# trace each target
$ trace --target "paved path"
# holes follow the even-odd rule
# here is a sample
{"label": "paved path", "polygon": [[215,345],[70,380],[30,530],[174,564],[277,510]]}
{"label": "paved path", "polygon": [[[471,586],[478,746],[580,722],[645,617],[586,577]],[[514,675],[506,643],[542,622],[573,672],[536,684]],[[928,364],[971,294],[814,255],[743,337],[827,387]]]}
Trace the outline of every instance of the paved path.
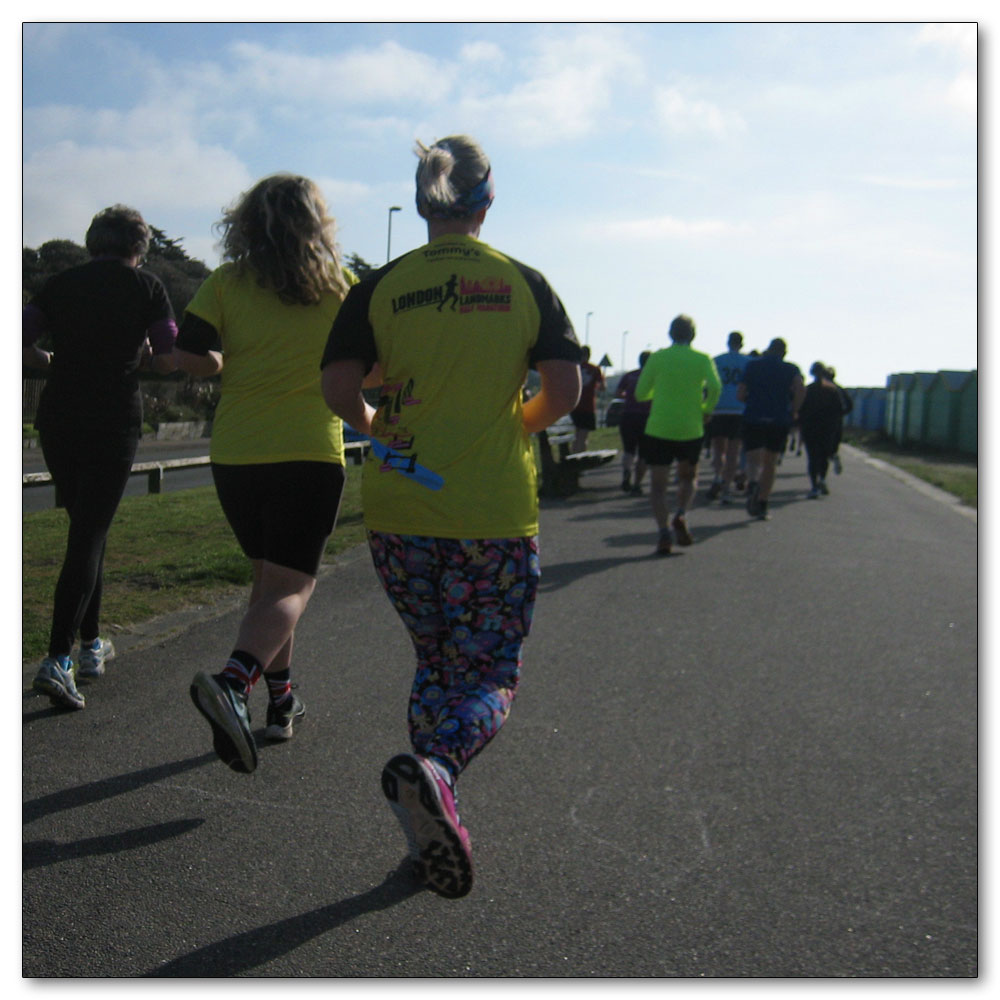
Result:
{"label": "paved path", "polygon": [[[690,519],[697,544],[665,560],[650,556],[654,538],[647,500],[623,496],[612,466],[584,475],[584,493],[543,509],[543,583],[520,694],[507,727],[461,780],[461,806],[473,839],[478,878],[470,897],[452,902],[413,888],[402,866],[403,843],[378,788],[382,762],[405,745],[405,708],[412,668],[409,645],[361,549],[351,550],[321,582],[298,632],[297,679],[309,713],[290,744],[262,747],[256,774],[237,776],[213,758],[206,727],[187,700],[193,671],[221,664],[234,636],[238,610],[207,610],[126,641],[104,680],[88,687],[85,712],[59,712],[29,691],[34,664],[23,664],[23,971],[26,976],[644,977],[963,977],[977,974],[977,521],[851,452],[830,498],[805,501],[804,459],[787,459],[781,469],[769,523],[750,522],[742,508],[697,507]],[[262,723],[264,692],[251,703]]]}

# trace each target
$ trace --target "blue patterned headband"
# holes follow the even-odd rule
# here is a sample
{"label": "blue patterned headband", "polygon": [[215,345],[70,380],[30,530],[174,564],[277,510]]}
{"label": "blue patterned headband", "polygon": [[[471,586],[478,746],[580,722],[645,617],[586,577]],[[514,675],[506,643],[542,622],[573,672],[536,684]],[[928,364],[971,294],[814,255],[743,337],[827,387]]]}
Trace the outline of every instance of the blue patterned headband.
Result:
{"label": "blue patterned headband", "polygon": [[470,216],[485,208],[489,208],[494,199],[494,184],[490,167],[483,178],[473,188],[461,195],[450,206],[431,205],[428,201],[422,201],[419,190],[416,196],[417,207],[424,217],[439,219],[455,219]]}

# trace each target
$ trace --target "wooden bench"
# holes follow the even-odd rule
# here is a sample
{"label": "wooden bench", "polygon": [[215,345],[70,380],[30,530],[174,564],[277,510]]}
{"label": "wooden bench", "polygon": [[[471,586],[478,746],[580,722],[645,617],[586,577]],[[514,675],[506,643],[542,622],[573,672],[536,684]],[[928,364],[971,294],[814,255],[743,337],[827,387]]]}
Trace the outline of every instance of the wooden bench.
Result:
{"label": "wooden bench", "polygon": [[[130,475],[147,475],[147,493],[152,494],[161,494],[164,477],[168,470],[201,467],[210,465],[210,456],[205,455],[184,458],[139,462],[132,465]],[[345,459],[352,464],[361,465],[371,444],[367,440],[345,441]],[[22,474],[22,488],[46,486],[53,482],[50,472],[37,472]],[[57,493],[55,507],[63,506]]]}
{"label": "wooden bench", "polygon": [[[618,454],[617,448],[572,453],[569,449],[575,437],[575,433],[555,425],[551,435],[547,429],[537,433],[542,469],[542,480],[538,494],[543,497],[567,497],[580,490],[580,475],[585,470],[598,467],[615,459]],[[552,446],[556,447],[558,459],[553,455]]]}

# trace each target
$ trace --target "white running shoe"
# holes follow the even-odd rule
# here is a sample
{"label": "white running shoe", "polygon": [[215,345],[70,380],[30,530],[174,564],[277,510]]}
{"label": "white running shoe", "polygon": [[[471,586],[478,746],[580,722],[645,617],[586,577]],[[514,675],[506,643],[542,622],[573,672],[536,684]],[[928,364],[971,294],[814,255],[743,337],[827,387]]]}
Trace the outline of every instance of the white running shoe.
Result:
{"label": "white running shoe", "polygon": [[110,640],[98,637],[92,645],[86,645],[81,642],[77,674],[85,678],[99,678],[105,673],[105,663],[115,657],[116,652],[113,644]]}
{"label": "white running shoe", "polygon": [[53,658],[45,657],[33,681],[33,689],[38,692],[47,695],[53,703],[72,709],[84,709],[86,700],[77,690],[75,682],[72,662],[66,657]]}

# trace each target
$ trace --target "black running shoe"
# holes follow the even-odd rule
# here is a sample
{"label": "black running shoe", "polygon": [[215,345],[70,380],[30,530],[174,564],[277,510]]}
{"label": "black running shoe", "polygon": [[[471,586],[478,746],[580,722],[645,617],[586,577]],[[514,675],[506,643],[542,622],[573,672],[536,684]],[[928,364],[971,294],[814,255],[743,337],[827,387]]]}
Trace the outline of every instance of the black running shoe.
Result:
{"label": "black running shoe", "polygon": [[292,738],[294,723],[302,719],[306,713],[304,703],[293,693],[282,706],[277,707],[269,701],[267,712],[265,738],[272,740],[287,740]]}
{"label": "black running shoe", "polygon": [[754,481],[747,484],[746,501],[746,510],[750,516],[756,516],[757,512],[759,491],[759,484]]}
{"label": "black running shoe", "polygon": [[245,697],[222,675],[211,675],[200,671],[195,677],[190,687],[190,696],[196,707],[211,725],[213,733],[213,746],[220,759],[235,771],[242,773],[252,773],[257,765],[257,752],[255,742],[250,726],[250,717]]}
{"label": "black running shoe", "polygon": [[686,523],[686,519],[683,515],[677,514],[671,523],[672,529],[678,545],[683,546],[689,546],[693,544],[693,537],[690,532]]}

